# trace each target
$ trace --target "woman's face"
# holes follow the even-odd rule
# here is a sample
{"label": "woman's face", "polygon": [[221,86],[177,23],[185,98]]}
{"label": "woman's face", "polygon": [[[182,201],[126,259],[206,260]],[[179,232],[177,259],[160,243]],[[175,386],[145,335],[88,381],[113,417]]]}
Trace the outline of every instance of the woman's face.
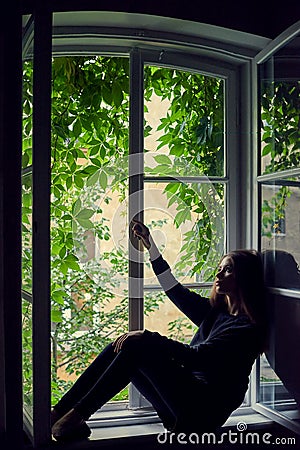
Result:
{"label": "woman's face", "polygon": [[218,271],[216,275],[215,286],[217,294],[224,294],[230,296],[234,296],[237,290],[237,286],[235,276],[232,259],[226,255],[222,260],[219,266]]}

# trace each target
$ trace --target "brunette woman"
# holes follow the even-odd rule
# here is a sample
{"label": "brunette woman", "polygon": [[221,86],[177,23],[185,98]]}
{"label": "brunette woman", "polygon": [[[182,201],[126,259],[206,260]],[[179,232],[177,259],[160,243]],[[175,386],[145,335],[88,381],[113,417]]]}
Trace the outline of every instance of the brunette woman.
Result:
{"label": "brunette woman", "polygon": [[156,275],[167,296],[198,328],[189,345],[166,337],[154,331],[144,330],[131,331],[120,336],[103,350],[55,406],[51,413],[52,433],[56,440],[69,440],[86,438],[92,433],[86,422],[95,412],[131,382],[153,406],[166,429],[175,432],[201,432],[214,431],[224,423],[233,411],[241,405],[248,387],[250,373],[255,360],[263,349],[265,325],[263,268],[260,254],[254,250],[238,250],[229,252],[220,261],[210,298],[206,298],[186,288],[175,279],[168,264],[161,255],[152,238],[148,229],[142,222],[134,221],[133,234],[140,239],[149,252],[151,264]]}

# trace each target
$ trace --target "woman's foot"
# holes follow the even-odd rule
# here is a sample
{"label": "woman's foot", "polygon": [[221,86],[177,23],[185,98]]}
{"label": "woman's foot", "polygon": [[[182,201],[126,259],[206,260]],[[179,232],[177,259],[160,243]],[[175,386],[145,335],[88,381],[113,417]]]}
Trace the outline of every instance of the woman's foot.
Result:
{"label": "woman's foot", "polygon": [[85,421],[79,413],[73,409],[72,409],[55,423],[52,428],[52,434],[54,438],[58,441],[67,441],[87,439],[90,435],[91,431]]}

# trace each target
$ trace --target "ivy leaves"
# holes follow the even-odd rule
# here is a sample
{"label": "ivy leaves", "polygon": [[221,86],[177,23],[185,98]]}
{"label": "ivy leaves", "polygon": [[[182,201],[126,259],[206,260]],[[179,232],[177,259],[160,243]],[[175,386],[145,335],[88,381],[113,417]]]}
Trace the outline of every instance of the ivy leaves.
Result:
{"label": "ivy leaves", "polygon": [[169,154],[179,157],[184,156],[192,165],[197,166],[200,174],[222,176],[224,172],[224,151],[223,147],[224,119],[223,115],[224,107],[224,88],[222,80],[184,71],[158,68],[149,66],[145,71],[146,100],[150,99],[152,91],[163,100],[168,98],[170,105],[167,116],[162,118],[157,130],[163,131],[158,140],[157,150],[166,146],[169,146]]}
{"label": "ivy leaves", "polygon": [[[262,132],[261,141],[262,142],[261,155],[264,166],[264,174],[286,170],[295,167],[299,167],[300,161],[300,95],[300,85],[299,81],[275,81],[272,83],[266,83],[262,85],[261,104],[261,128]],[[281,186],[277,192],[270,198],[265,198],[262,205],[262,235],[271,238],[278,233],[278,225],[285,215],[285,209],[287,204],[287,200],[291,195],[291,190],[285,186]]]}
{"label": "ivy leaves", "polygon": [[261,115],[262,125],[262,158],[270,157],[269,161],[266,165],[264,172],[269,173],[294,167],[298,167],[300,162],[300,130],[299,126],[300,120],[300,83],[293,81],[285,82],[279,81],[273,81],[271,90],[269,84],[264,85],[261,98],[261,104],[262,110]]}
{"label": "ivy leaves", "polygon": [[[89,258],[84,239],[98,238],[101,242],[111,240],[111,233],[97,200],[113,186],[121,202],[126,200],[128,171],[122,162],[128,158],[129,148],[129,60],[125,57],[90,57],[53,58],[52,117],[51,204],[51,280],[53,359],[53,392],[58,392],[57,370],[59,366],[67,368],[68,372],[76,371],[86,364],[91,355],[98,352],[114,333],[124,331],[127,325],[128,307],[125,299],[108,307],[114,298],[111,291],[114,284],[111,273],[119,273],[126,278],[128,269],[126,253],[122,247],[117,251],[101,253],[102,260],[110,264],[110,271],[98,264],[96,270],[103,283],[95,283],[82,268],[82,261]],[[224,100],[222,80],[173,69],[147,66],[145,70],[145,109],[154,94],[162,100],[167,99],[169,107],[166,116],[161,118],[156,130],[145,120],[144,135],[149,136],[156,131],[160,133],[157,143],[154,167],[146,167],[146,174],[154,177],[175,176],[223,175],[223,122]],[[192,215],[197,217],[195,228],[186,233],[179,263],[179,270],[190,265],[194,274],[202,270],[211,244],[215,238],[210,218],[200,192],[189,183],[183,183],[175,181],[164,184],[169,208],[175,207],[174,225],[178,228],[191,221]],[[32,131],[32,92],[31,85],[32,69],[29,61],[24,67],[24,132],[23,167],[28,168],[32,163],[31,139]],[[30,184],[24,186],[24,225],[30,232],[31,188]],[[82,233],[82,248],[78,248],[73,236],[77,233]],[[147,305],[147,313],[158,307],[154,300]],[[30,275],[30,254],[24,260]],[[98,186],[93,195],[89,197],[92,186]],[[222,188],[220,192],[219,203],[223,202]],[[207,280],[212,274],[210,266],[207,273]],[[109,206],[111,201],[107,194],[105,200]]]}

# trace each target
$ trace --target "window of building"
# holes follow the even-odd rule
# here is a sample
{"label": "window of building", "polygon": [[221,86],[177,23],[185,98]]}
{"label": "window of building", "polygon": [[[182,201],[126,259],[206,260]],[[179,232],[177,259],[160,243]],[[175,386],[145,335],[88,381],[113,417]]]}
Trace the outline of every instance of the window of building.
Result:
{"label": "window of building", "polygon": [[[200,66],[199,71],[145,64],[142,60],[143,52],[135,50],[131,57],[98,56],[76,57],[54,57],[52,65],[51,212],[51,292],[52,394],[54,402],[107,343],[129,329],[148,327],[183,340],[191,338],[192,328],[165,299],[149,266],[142,270],[143,249],[129,249],[136,244],[127,241],[131,217],[143,217],[172,268],[174,275],[184,284],[196,289],[206,288],[212,285],[216,263],[224,253],[226,242],[225,225],[226,185],[228,181],[225,171],[225,78],[202,75]],[[31,192],[26,181],[31,175],[31,107],[33,101],[31,93],[32,64],[30,60],[24,63],[24,188],[23,193],[24,243],[24,291],[29,292],[25,285],[32,266],[31,246],[27,244],[31,233],[30,225],[32,213],[30,206]],[[136,100],[130,93],[130,76],[141,97]],[[137,152],[130,143],[135,137],[135,133],[143,137]],[[139,125],[136,130],[129,127],[129,112],[131,108],[134,121]],[[124,398],[133,404],[138,400],[125,393]],[[141,62],[138,71],[133,71],[136,57]],[[136,101],[145,104],[143,109],[137,110]],[[31,331],[24,322],[24,337]],[[25,318],[29,320],[32,310],[27,308]],[[140,273],[135,277],[136,264]],[[140,279],[145,287],[140,290]]]}
{"label": "window of building", "polygon": [[[24,35],[23,158],[23,329],[26,426],[36,443],[45,442],[50,435],[46,425],[49,408],[87,364],[114,336],[131,329],[146,328],[155,329],[178,339],[189,340],[193,332],[191,324],[167,303],[144,254],[130,232],[130,222],[135,216],[145,221],[177,278],[185,285],[207,296],[212,284],[216,263],[223,253],[233,248],[256,247],[254,228],[257,222],[251,189],[254,177],[253,144],[251,122],[251,66],[254,57],[266,44],[265,39],[252,36],[250,40],[240,33],[205,26],[201,32],[190,24],[175,33],[173,21],[164,20],[158,24],[151,18],[81,12],[54,14],[52,37],[50,15],[27,20]],[[261,210],[262,225],[269,229],[260,240],[267,247],[274,236],[268,234],[274,225],[283,227],[283,219],[290,224],[289,211],[293,211],[292,200],[298,196],[297,147],[293,148],[285,168],[285,151],[278,150],[274,125],[267,113],[266,101],[275,102],[276,96],[265,93],[262,81],[262,162],[259,177],[260,202],[271,216],[266,218]],[[141,408],[149,405],[131,386],[114,399],[113,407]],[[288,126],[289,149],[296,139]],[[272,184],[275,179],[277,195],[273,202]],[[297,85],[285,89],[293,96]],[[251,397],[249,392],[243,404],[249,406]],[[262,373],[261,390],[267,376]],[[288,173],[276,175],[283,167]],[[275,138],[276,147],[268,147]],[[259,403],[264,403],[263,393]]]}
{"label": "window of building", "polygon": [[258,390],[259,400],[259,410],[263,410],[280,422],[289,424],[292,429],[296,429],[299,418],[300,391],[298,377],[300,368],[296,343],[299,339],[299,328],[297,324],[299,320],[300,277],[299,266],[300,257],[299,238],[299,199],[300,151],[299,116],[300,112],[299,101],[300,80],[299,63],[299,34],[289,40],[280,48],[272,52],[262,62],[259,67],[260,99],[260,115],[261,137],[260,141],[261,159],[261,166],[259,178],[259,198],[261,221],[261,234],[260,239],[265,265],[266,283],[268,287],[268,303],[270,323],[270,333],[267,350],[260,360],[260,377]]}

